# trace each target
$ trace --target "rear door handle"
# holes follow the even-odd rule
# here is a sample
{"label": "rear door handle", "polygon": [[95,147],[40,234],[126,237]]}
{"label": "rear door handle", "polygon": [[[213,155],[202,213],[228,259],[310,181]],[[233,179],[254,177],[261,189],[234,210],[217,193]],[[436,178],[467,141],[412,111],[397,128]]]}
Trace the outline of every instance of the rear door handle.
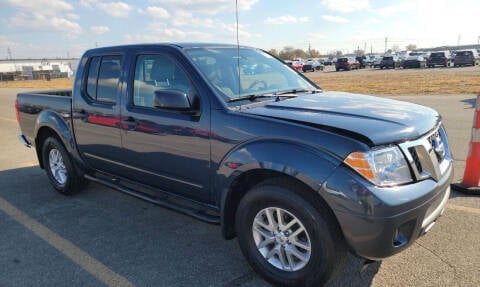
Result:
{"label": "rear door handle", "polygon": [[133,117],[129,116],[130,117],[123,118],[121,122],[122,129],[130,130],[134,130],[137,125],[137,123],[135,119]]}
{"label": "rear door handle", "polygon": [[86,111],[82,109],[78,112],[72,112],[72,115],[73,119],[79,119],[83,121],[86,121],[87,117],[87,115]]}

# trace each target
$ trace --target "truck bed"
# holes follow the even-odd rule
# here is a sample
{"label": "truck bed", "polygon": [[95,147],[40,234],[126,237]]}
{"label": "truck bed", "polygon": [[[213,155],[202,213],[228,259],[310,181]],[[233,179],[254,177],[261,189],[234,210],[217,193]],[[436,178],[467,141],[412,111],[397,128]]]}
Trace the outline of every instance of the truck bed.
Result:
{"label": "truck bed", "polygon": [[19,114],[19,124],[22,132],[30,143],[35,144],[34,140],[37,120],[41,113],[45,114],[50,113],[58,114],[62,118],[68,118],[71,116],[72,98],[72,90],[45,90],[43,91],[36,91],[20,93],[17,96],[17,102]]}

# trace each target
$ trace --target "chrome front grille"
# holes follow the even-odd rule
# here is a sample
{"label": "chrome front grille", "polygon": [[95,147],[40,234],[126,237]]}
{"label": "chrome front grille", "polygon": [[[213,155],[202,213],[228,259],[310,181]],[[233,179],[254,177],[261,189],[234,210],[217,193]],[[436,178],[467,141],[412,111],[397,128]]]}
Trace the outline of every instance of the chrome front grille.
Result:
{"label": "chrome front grille", "polygon": [[438,129],[416,140],[403,143],[399,145],[406,157],[408,162],[409,162],[416,180],[422,180],[427,178],[431,178],[438,181],[448,168],[452,162],[452,158],[449,147],[445,131],[441,124]]}

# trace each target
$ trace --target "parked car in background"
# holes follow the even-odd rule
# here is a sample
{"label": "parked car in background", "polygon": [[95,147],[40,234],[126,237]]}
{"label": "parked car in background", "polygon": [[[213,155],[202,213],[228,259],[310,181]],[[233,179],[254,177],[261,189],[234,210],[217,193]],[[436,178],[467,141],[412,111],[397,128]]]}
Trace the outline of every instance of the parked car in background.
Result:
{"label": "parked car in background", "polygon": [[372,62],[371,66],[374,68],[380,68],[381,60],[382,62],[383,57],[377,56],[379,57],[375,57]]}
{"label": "parked car in background", "polygon": [[338,58],[336,63],[335,65],[336,71],[343,70],[348,71],[354,69],[359,69],[360,65],[360,64],[355,58],[351,57],[341,57],[343,58]]}
{"label": "parked car in background", "polygon": [[477,54],[475,50],[465,50],[461,51],[456,51],[456,53],[455,57],[453,61],[455,67],[460,66],[464,66],[469,65],[474,66],[478,64],[478,52]]}
{"label": "parked car in background", "polygon": [[438,65],[445,67],[450,66],[451,62],[451,55],[449,51],[442,51],[440,52],[432,52],[426,61],[428,67],[434,67]]}
{"label": "parked car in background", "polygon": [[395,68],[400,66],[400,61],[398,57],[393,55],[388,55],[390,56],[384,56],[381,61],[379,65],[380,69],[388,68],[392,68],[395,69]]}
{"label": "parked car in background", "polygon": [[371,56],[367,56],[365,60],[366,65],[369,67],[373,67],[374,63],[374,61],[375,61],[377,57],[373,55],[369,55]]}
{"label": "parked car in background", "polygon": [[303,72],[311,71],[312,72],[321,70],[322,72],[324,69],[324,65],[319,62],[320,61],[314,60],[310,60],[303,64],[302,69]]}
{"label": "parked car in background", "polygon": [[404,69],[411,68],[425,68],[427,64],[427,63],[426,59],[429,55],[423,52],[411,52],[409,56],[401,63],[401,65]]}
{"label": "parked car in background", "polygon": [[326,58],[323,63],[325,66],[328,66],[333,64],[333,58]]}
{"label": "parked car in background", "polygon": [[302,62],[298,61],[294,61],[291,66],[298,71],[302,72],[303,64]]}
{"label": "parked car in background", "polygon": [[362,69],[366,67],[367,65],[366,61],[367,57],[365,56],[357,56],[356,59],[359,63],[359,68]]}

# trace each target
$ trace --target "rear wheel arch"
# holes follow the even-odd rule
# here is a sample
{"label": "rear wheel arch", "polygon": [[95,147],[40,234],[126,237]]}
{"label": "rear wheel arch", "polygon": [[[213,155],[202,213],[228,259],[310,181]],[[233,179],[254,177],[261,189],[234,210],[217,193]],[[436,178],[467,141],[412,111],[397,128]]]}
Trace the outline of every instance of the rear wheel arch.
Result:
{"label": "rear wheel arch", "polygon": [[56,131],[50,127],[46,126],[40,127],[35,138],[35,144],[36,152],[40,167],[43,169],[44,167],[42,152],[43,145],[46,139],[50,137],[54,137],[65,145],[63,141]]}

